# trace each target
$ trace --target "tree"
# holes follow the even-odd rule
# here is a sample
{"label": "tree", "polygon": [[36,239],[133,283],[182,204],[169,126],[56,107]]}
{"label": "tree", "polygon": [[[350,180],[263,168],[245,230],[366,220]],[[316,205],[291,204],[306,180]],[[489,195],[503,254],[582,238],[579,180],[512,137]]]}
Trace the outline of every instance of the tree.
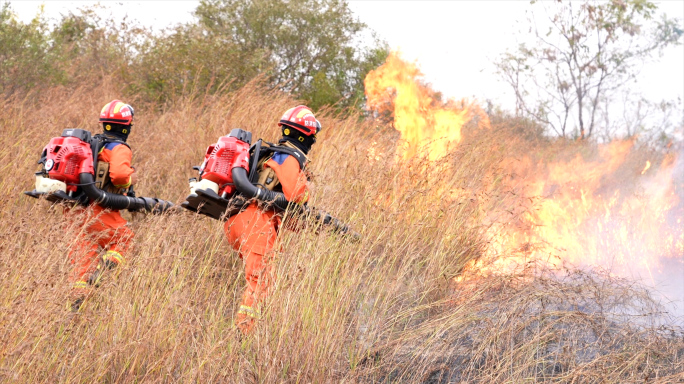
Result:
{"label": "tree", "polygon": [[8,96],[20,91],[25,91],[52,79],[57,73],[51,53],[49,41],[47,34],[48,26],[42,15],[42,11],[30,22],[26,24],[19,22],[11,10],[10,3],[1,3],[0,8],[0,95]]}
{"label": "tree", "polygon": [[101,16],[97,11],[107,9],[98,4],[93,6],[85,7],[61,16],[49,35],[51,48],[59,57],[59,62],[69,82],[76,83],[80,79],[89,78],[85,82],[91,81],[107,76],[116,75],[122,83],[127,82],[131,76],[129,65],[135,60],[139,59],[140,45],[151,39],[149,32],[138,26],[126,16],[120,19]]}
{"label": "tree", "polygon": [[54,25],[44,18],[42,10],[27,24],[16,19],[8,2],[0,7],[0,78],[0,94],[7,96],[17,93],[43,89],[57,84],[68,85],[77,83],[94,84],[95,80],[106,76],[117,75],[120,80],[130,77],[128,65],[138,53],[137,45],[149,38],[147,33],[141,29],[131,25],[128,19],[117,20],[103,19],[96,13],[98,6],[84,8],[75,13],[71,12],[55,21]]}
{"label": "tree", "polygon": [[141,95],[144,100],[161,103],[183,96],[189,96],[235,90],[257,77],[265,78],[272,87],[291,93],[304,100],[314,109],[333,104],[341,109],[350,106],[360,106],[364,97],[363,80],[368,72],[382,63],[388,54],[386,45],[366,34],[366,26],[355,18],[343,0],[203,0],[195,11],[198,22],[176,26],[161,33],[153,33],[130,20],[100,16],[101,6],[89,6],[63,16],[51,26],[40,14],[30,23],[26,24],[14,18],[8,3],[0,6],[0,93],[9,94],[39,89],[57,84],[95,84],[103,76],[115,78],[115,83],[128,92]]}
{"label": "tree", "polygon": [[181,95],[204,94],[213,94],[221,90],[235,90],[259,74],[257,69],[262,63],[258,61],[258,55],[244,55],[231,43],[207,35],[202,27],[190,24],[178,26],[169,34],[151,36],[138,46],[140,53],[135,59],[132,65],[131,75],[134,79],[131,84],[133,92],[140,92],[149,100],[163,102]]}
{"label": "tree", "polygon": [[355,105],[363,96],[363,79],[368,71],[382,63],[388,54],[387,46],[375,39],[369,48],[360,43],[367,26],[355,18],[344,0],[202,0],[195,13],[201,24],[212,38],[236,48],[236,58],[259,63],[255,67],[259,73],[267,75],[272,86],[308,100],[313,108],[341,101],[342,105]]}
{"label": "tree", "polygon": [[579,140],[588,138],[595,132],[600,120],[601,103],[609,99],[611,95],[637,76],[641,64],[661,48],[671,44],[679,44],[683,33],[678,20],[671,20],[663,16],[657,21],[653,19],[657,7],[651,2],[643,0],[621,0],[599,1],[588,0],[580,3],[557,1],[550,6],[545,3],[549,24],[548,28],[541,30],[534,24],[535,41],[532,46],[521,44],[515,53],[506,52],[495,65],[505,81],[512,86],[516,97],[516,114],[529,117],[544,124],[561,137],[573,133]]}

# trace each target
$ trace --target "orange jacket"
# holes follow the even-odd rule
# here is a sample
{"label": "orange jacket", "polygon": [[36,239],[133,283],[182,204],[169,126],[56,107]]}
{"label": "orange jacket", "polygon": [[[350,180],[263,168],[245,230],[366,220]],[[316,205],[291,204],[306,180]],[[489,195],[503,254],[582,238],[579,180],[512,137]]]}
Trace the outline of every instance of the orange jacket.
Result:
{"label": "orange jacket", "polygon": [[[265,255],[272,251],[275,245],[282,218],[273,209],[261,210],[257,202],[252,202],[246,209],[228,219],[223,227],[232,246],[241,253],[241,256],[252,254]],[[308,189],[306,176],[300,168],[297,160],[292,156],[282,153],[276,153],[263,165],[274,170],[280,182],[280,186],[285,197],[291,202],[304,203],[308,198]],[[291,221],[288,229],[296,230],[297,226]]]}
{"label": "orange jacket", "polygon": [[134,170],[131,166],[132,158],[132,150],[125,144],[115,143],[107,143],[103,148],[98,155],[98,161],[108,162],[110,164],[109,171],[109,176],[112,183],[116,188],[128,188],[131,184],[131,176],[134,172]]}
{"label": "orange jacket", "polygon": [[298,203],[307,203],[309,196],[309,191],[306,176],[299,166],[299,162],[292,156],[281,152],[276,152],[263,166],[271,168],[276,172],[283,193],[288,201]]}

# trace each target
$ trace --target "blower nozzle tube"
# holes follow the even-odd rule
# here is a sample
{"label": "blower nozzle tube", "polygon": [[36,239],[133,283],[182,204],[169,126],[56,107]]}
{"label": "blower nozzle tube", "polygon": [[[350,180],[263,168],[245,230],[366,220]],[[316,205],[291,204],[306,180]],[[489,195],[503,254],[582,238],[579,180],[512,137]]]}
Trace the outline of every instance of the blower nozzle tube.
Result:
{"label": "blower nozzle tube", "polygon": [[161,199],[144,197],[132,197],[110,193],[106,192],[95,187],[94,176],[88,172],[79,174],[80,186],[87,196],[102,207],[111,209],[135,211],[144,210],[154,214],[160,214],[165,212],[174,207],[173,203]]}
{"label": "blower nozzle tube", "polygon": [[315,208],[310,208],[306,205],[303,210],[305,215],[312,217],[316,221],[320,222],[324,226],[331,227],[334,231],[343,234],[345,234],[353,232],[348,226],[338,219],[323,211],[316,210]]}
{"label": "blower nozzle tube", "polygon": [[283,193],[271,191],[269,190],[257,187],[250,182],[246,170],[240,167],[236,167],[231,170],[232,179],[237,191],[241,193],[245,197],[249,199],[254,198],[261,201],[269,202],[281,210],[287,210],[290,203],[286,198]]}
{"label": "blower nozzle tube", "polygon": [[357,233],[351,230],[346,224],[326,213],[304,205],[290,203],[285,197],[283,193],[271,191],[254,186],[249,180],[246,169],[239,167],[235,167],[231,172],[234,184],[238,192],[247,198],[254,198],[266,202],[270,202],[276,207],[284,211],[290,208],[295,209],[294,213],[304,216],[312,217],[314,220],[318,221],[324,226],[332,228],[335,231],[344,235],[350,235],[354,240],[358,240],[362,237]]}

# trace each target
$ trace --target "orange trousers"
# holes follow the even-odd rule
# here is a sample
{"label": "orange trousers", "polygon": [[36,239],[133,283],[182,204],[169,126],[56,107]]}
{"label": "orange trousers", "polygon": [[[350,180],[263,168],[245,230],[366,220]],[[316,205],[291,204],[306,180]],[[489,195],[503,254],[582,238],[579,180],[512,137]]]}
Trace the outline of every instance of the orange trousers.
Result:
{"label": "orange trousers", "polygon": [[252,203],[245,210],[234,216],[230,217],[224,226],[225,233],[232,247],[238,251],[245,264],[245,276],[247,284],[243,294],[242,301],[236,319],[236,324],[244,333],[248,333],[253,326],[254,320],[260,317],[260,305],[270,293],[274,279],[271,262],[273,258],[276,241],[280,224],[280,217],[275,215],[274,211],[259,209],[256,203]]}
{"label": "orange trousers", "polygon": [[67,212],[68,216],[81,221],[81,229],[76,240],[71,248],[69,255],[70,261],[74,267],[69,277],[76,290],[86,290],[88,285],[88,280],[97,267],[101,250],[106,250],[103,259],[116,265],[124,262],[124,257],[129,247],[134,234],[132,230],[126,226],[127,222],[120,214],[118,210],[107,210],[94,203],[86,208],[74,208]]}

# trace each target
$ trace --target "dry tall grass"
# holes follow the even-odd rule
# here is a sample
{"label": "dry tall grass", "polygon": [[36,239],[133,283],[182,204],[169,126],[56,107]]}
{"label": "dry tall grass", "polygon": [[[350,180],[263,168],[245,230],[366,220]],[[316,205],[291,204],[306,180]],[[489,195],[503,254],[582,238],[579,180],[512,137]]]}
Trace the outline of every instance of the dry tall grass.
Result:
{"label": "dry tall grass", "polygon": [[[646,292],[631,284],[596,273],[569,272],[564,279],[525,274],[455,282],[464,265],[486,251],[486,224],[496,219],[505,195],[496,171],[504,154],[490,144],[500,129],[474,134],[444,160],[432,165],[419,160],[407,165],[393,162],[393,131],[354,118],[342,119],[319,113],[324,129],[313,150],[314,204],[336,215],[364,235],[360,243],[351,243],[324,231],[282,232],[283,252],[277,256],[277,287],[253,336],[241,340],[232,322],[244,283],[242,262],[223,239],[222,223],[187,213],[159,217],[128,214],[137,237],[127,265],[108,276],[78,314],[66,308],[68,263],[67,250],[77,228],[66,224],[59,208],[52,209],[20,193],[32,187],[32,175],[42,146],[68,126],[97,130],[97,114],[106,101],[121,97],[109,83],[95,89],[52,89],[38,106],[33,100],[0,100],[0,382],[266,382],[663,382],[684,381],[684,340],[679,329],[649,324],[650,314],[659,309]],[[276,119],[295,101],[251,84],[236,93],[180,102],[162,111],[138,108],[131,143],[140,179],[137,193],[181,202],[188,192],[187,179],[210,143],[236,126],[253,132],[256,137],[277,139]]]}

